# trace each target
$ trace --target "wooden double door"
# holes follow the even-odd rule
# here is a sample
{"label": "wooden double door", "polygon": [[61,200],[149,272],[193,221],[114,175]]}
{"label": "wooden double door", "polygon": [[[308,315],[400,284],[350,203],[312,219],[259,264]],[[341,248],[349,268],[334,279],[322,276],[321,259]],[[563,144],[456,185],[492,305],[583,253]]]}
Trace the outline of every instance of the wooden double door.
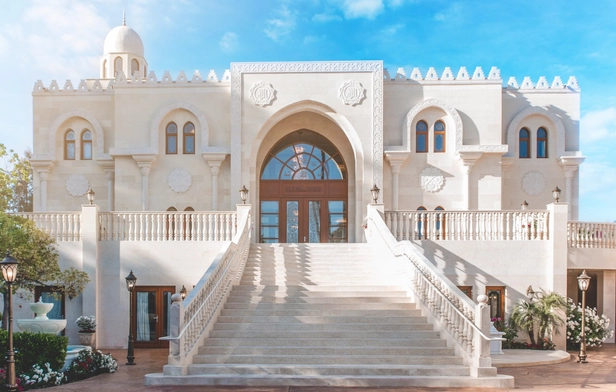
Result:
{"label": "wooden double door", "polygon": [[135,348],[164,348],[168,347],[168,341],[159,340],[160,337],[169,336],[170,320],[169,315],[169,311],[171,304],[171,297],[176,291],[175,286],[136,286],[133,295],[133,318],[131,324]]}

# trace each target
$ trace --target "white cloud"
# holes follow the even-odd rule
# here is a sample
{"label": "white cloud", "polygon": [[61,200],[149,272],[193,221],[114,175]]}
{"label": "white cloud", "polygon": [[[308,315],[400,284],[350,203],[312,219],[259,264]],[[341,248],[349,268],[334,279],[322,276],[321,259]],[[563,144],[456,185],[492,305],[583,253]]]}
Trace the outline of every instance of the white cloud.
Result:
{"label": "white cloud", "polygon": [[238,35],[232,32],[226,32],[221,39],[219,43],[220,46],[223,52],[228,53],[233,53],[237,49],[238,43]]}
{"label": "white cloud", "polygon": [[276,16],[267,20],[267,26],[264,31],[268,37],[277,42],[281,41],[294,30],[296,23],[297,13],[289,9],[286,5],[282,5],[280,9],[276,11]]}
{"label": "white cloud", "polygon": [[434,20],[441,22],[449,22],[455,20],[459,18],[462,10],[462,5],[459,3],[453,3],[446,9],[442,12],[436,13],[434,16]]}
{"label": "white cloud", "polygon": [[582,117],[580,127],[581,139],[586,143],[592,143],[597,141],[604,143],[606,139],[616,139],[616,108],[612,107],[607,109],[591,111]]}
{"label": "white cloud", "polygon": [[404,28],[406,24],[401,23],[393,25],[387,26],[381,30],[381,34],[389,36],[392,36],[396,34],[399,30]]}
{"label": "white cloud", "polygon": [[346,18],[348,19],[365,18],[372,19],[382,12],[384,8],[383,0],[345,0],[339,5],[343,11]]}
{"label": "white cloud", "polygon": [[332,13],[319,13],[321,14],[316,14],[312,17],[312,21],[314,22],[321,23],[325,23],[333,21],[341,21],[342,19],[340,16]]}

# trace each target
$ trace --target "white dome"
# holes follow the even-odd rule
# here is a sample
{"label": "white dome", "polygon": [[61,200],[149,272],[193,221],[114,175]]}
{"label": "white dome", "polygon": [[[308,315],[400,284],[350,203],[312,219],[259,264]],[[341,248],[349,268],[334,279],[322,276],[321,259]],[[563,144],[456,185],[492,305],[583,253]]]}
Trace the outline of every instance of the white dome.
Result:
{"label": "white dome", "polygon": [[142,41],[140,37],[133,29],[124,25],[116,27],[109,32],[104,42],[104,54],[113,53],[130,53],[144,58],[144,49]]}

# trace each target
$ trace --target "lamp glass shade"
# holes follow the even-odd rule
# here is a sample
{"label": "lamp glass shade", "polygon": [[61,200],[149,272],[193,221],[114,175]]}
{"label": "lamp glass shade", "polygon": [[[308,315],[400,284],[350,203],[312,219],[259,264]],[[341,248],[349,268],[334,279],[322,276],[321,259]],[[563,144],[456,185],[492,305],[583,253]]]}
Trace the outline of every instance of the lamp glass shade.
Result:
{"label": "lamp glass shade", "polygon": [[557,186],[552,192],[553,197],[556,202],[558,202],[560,197],[561,191]]}
{"label": "lamp glass shade", "polygon": [[372,195],[372,200],[373,198],[374,203],[377,203],[378,202],[379,192],[380,194],[380,189],[374,184],[373,188],[370,190]]}
{"label": "lamp glass shade", "polygon": [[183,301],[186,298],[187,294],[187,290],[183,284],[181,291],[180,289],[180,294]]}
{"label": "lamp glass shade", "polygon": [[526,210],[528,208],[528,204],[526,200],[524,200],[524,201],[521,205],[521,209],[524,210]]}
{"label": "lamp glass shade", "polygon": [[129,275],[125,278],[128,291],[131,292],[132,292],[136,284],[137,279],[136,277],[131,270]]}
{"label": "lamp glass shade", "polygon": [[92,205],[94,200],[95,193],[90,187],[86,193],[87,197],[90,205]]}
{"label": "lamp glass shade", "polygon": [[17,268],[18,264],[17,260],[10,255],[8,251],[5,257],[0,264],[2,271],[3,279],[8,283],[13,283],[17,276]]}
{"label": "lamp glass shade", "polygon": [[578,285],[581,291],[587,291],[591,278],[590,276],[586,274],[585,269],[580,276],[579,275],[577,279],[578,281]]}
{"label": "lamp glass shade", "polygon": [[240,195],[240,199],[241,199],[243,203],[245,203],[247,199],[247,196],[249,191],[244,185],[240,191],[239,190]]}

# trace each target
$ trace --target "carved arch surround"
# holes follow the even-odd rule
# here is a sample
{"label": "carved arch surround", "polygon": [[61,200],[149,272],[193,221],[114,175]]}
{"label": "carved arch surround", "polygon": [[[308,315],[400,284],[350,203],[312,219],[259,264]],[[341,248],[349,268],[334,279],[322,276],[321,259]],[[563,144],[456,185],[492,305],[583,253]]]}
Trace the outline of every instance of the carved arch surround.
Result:
{"label": "carved arch surround", "polygon": [[463,124],[460,116],[457,110],[443,101],[436,99],[427,99],[412,107],[407,114],[405,121],[403,130],[406,134],[404,148],[409,151],[412,151],[412,131],[411,126],[416,116],[422,111],[428,108],[434,107],[439,108],[445,112],[450,117],[453,122],[455,130],[455,153],[459,152],[462,146],[463,138]]}
{"label": "carved arch surround", "polygon": [[[509,126],[507,132],[507,143],[509,146],[509,152],[506,156],[518,157],[519,146],[517,142],[517,136],[522,122],[528,117],[535,115],[539,115],[544,117],[552,123],[556,131],[556,138],[555,142],[556,150],[556,156],[560,157],[565,155],[565,131],[564,126],[560,118],[546,109],[541,107],[533,106],[523,110],[514,117]],[[548,129],[548,139],[550,134]],[[531,136],[535,133],[531,132]]]}
{"label": "carved arch surround", "polygon": [[[109,155],[104,153],[104,134],[102,126],[95,116],[90,113],[80,109],[75,109],[66,112],[58,116],[50,126],[48,132],[48,144],[50,149],[49,154],[49,159],[56,160],[56,140],[58,132],[62,132],[63,135],[66,130],[60,129],[60,126],[66,121],[72,118],[78,117],[82,118],[91,124],[96,138],[95,142],[97,155],[96,159],[110,159]],[[44,155],[36,153],[37,156]]]}
{"label": "carved arch surround", "polygon": [[196,117],[199,123],[200,127],[199,131],[201,140],[200,146],[201,152],[206,151],[209,146],[209,126],[205,114],[194,104],[185,101],[181,101],[170,104],[164,106],[159,109],[153,119],[151,124],[150,137],[151,141],[150,143],[151,147],[155,153],[159,153],[158,146],[158,134],[160,125],[164,117],[172,111],[178,109],[182,109],[188,111]]}

